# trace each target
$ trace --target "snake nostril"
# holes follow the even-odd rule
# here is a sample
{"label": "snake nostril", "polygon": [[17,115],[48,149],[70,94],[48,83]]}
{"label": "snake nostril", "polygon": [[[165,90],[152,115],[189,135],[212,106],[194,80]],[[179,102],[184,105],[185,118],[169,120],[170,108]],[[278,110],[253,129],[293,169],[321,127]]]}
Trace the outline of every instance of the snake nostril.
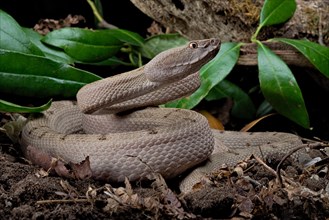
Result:
{"label": "snake nostril", "polygon": [[218,39],[214,38],[213,37],[210,41],[210,44],[213,45],[217,45],[218,43]]}

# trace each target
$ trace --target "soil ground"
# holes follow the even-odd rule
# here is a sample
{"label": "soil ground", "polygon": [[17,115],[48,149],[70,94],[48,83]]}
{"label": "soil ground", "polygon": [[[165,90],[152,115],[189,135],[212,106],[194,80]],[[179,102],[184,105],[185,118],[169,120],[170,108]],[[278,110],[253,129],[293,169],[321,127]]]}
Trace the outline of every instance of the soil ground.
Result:
{"label": "soil ground", "polygon": [[[89,179],[85,180],[73,180],[49,175],[39,167],[32,165],[21,157],[20,153],[10,140],[2,135],[0,143],[1,150],[0,157],[0,213],[1,219],[202,219],[206,218],[217,219],[239,217],[235,219],[329,219],[329,184],[328,165],[322,164],[305,169],[290,159],[286,160],[283,166],[284,187],[280,187],[279,183],[270,169],[252,159],[238,165],[233,169],[224,168],[206,178],[190,193],[185,195],[178,194],[176,179],[167,184],[160,176],[155,174],[151,180],[143,183],[125,183],[114,185]],[[283,155],[271,155],[267,160],[269,165],[275,169]],[[309,155],[324,157],[324,154],[317,150],[313,150]]]}

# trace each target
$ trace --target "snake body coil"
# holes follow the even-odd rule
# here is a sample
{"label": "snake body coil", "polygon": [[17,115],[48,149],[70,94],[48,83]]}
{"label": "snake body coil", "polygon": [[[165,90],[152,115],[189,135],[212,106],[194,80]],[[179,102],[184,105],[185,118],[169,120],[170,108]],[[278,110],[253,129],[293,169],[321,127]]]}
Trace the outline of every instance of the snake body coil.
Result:
{"label": "snake body coil", "polygon": [[[134,111],[132,109],[158,105],[190,94],[196,90],[200,85],[198,70],[218,52],[219,39],[209,39],[190,42],[187,46],[171,49],[158,55],[145,66],[138,69],[108,78],[89,84],[80,89],[77,95],[77,103],[70,101],[53,102],[51,108],[44,112],[42,116],[29,121],[23,129],[20,141],[25,155],[37,164],[44,165],[43,161],[29,152],[30,147],[54,157],[63,159],[68,162],[79,163],[89,155],[93,178],[114,181],[124,181],[125,177],[132,181],[142,179],[152,172],[158,172],[166,178],[172,178],[193,167],[209,158],[208,162],[193,171],[182,183],[180,187],[182,191],[187,191],[206,173],[210,172],[223,163],[232,164],[253,154],[277,152],[284,152],[290,150],[293,145],[301,143],[297,136],[284,133],[263,133],[221,132],[210,129],[206,119],[201,115],[193,111],[180,109],[150,108]],[[131,113],[121,113],[129,109]]]}
{"label": "snake body coil", "polygon": [[[94,178],[115,181],[124,181],[125,176],[132,181],[143,178],[151,172],[159,172],[166,178],[171,178],[207,159],[213,151],[214,145],[214,138],[205,118],[196,112],[187,110],[177,109],[149,108],[124,115],[115,113],[141,107],[158,105],[190,94],[198,88],[200,84],[198,71],[200,67],[214,57],[218,50],[219,40],[214,39],[192,42],[187,46],[172,49],[159,54],[145,66],[135,70],[94,82],[81,88],[77,95],[77,105],[70,101],[53,102],[51,108],[44,112],[42,117],[33,119],[27,123],[22,132],[21,144],[26,153],[29,146],[46,153],[54,157],[63,159],[68,162],[79,163],[89,155],[91,168]],[[37,157],[32,159],[38,163]]]}

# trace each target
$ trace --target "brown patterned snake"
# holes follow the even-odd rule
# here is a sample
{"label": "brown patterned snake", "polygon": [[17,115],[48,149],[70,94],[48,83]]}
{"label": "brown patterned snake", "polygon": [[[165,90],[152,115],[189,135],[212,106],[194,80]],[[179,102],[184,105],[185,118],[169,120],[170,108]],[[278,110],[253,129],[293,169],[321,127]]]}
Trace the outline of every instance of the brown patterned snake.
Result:
{"label": "brown patterned snake", "polygon": [[[202,173],[211,171],[223,163],[231,164],[247,157],[252,153],[259,154],[259,145],[269,145],[262,150],[263,153],[288,151],[295,144],[301,143],[297,136],[284,133],[259,133],[221,132],[210,129],[206,119],[202,115],[190,110],[162,108],[149,108],[135,111],[130,110],[148,106],[155,106],[190,94],[196,90],[200,84],[198,70],[206,63],[216,55],[219,45],[219,39],[209,39],[190,42],[187,46],[171,49],[159,54],[146,65],[138,69],[91,83],[81,88],[77,95],[77,103],[69,101],[53,102],[51,108],[44,112],[42,116],[29,121],[23,129],[20,142],[27,157],[29,146],[46,153],[57,158],[76,163],[81,162],[89,155],[93,178],[111,181],[124,181],[125,176],[132,181],[138,180],[153,172],[159,172],[165,178],[172,178],[210,158],[209,162],[192,172],[181,184],[181,189],[185,190],[198,181]],[[33,158],[34,163],[43,164],[37,158]],[[128,110],[130,113],[113,114]]]}

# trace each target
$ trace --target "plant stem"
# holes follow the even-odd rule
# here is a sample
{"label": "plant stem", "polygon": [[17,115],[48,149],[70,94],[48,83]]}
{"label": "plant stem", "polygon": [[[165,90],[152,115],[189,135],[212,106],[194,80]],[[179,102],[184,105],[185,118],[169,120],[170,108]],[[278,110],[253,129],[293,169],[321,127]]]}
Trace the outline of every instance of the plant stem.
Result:
{"label": "plant stem", "polygon": [[98,11],[93,1],[91,0],[87,0],[88,3],[92,9],[93,13],[98,21],[99,22],[98,26],[101,27],[110,29],[114,29],[119,28],[105,21]]}
{"label": "plant stem", "polygon": [[99,22],[102,22],[104,20],[100,14],[99,13],[93,1],[91,0],[87,0],[88,3],[92,9],[93,12],[96,18]]}
{"label": "plant stem", "polygon": [[256,43],[257,39],[257,37],[260,31],[263,26],[261,23],[257,28],[255,32],[252,36],[251,38],[251,42]]}

